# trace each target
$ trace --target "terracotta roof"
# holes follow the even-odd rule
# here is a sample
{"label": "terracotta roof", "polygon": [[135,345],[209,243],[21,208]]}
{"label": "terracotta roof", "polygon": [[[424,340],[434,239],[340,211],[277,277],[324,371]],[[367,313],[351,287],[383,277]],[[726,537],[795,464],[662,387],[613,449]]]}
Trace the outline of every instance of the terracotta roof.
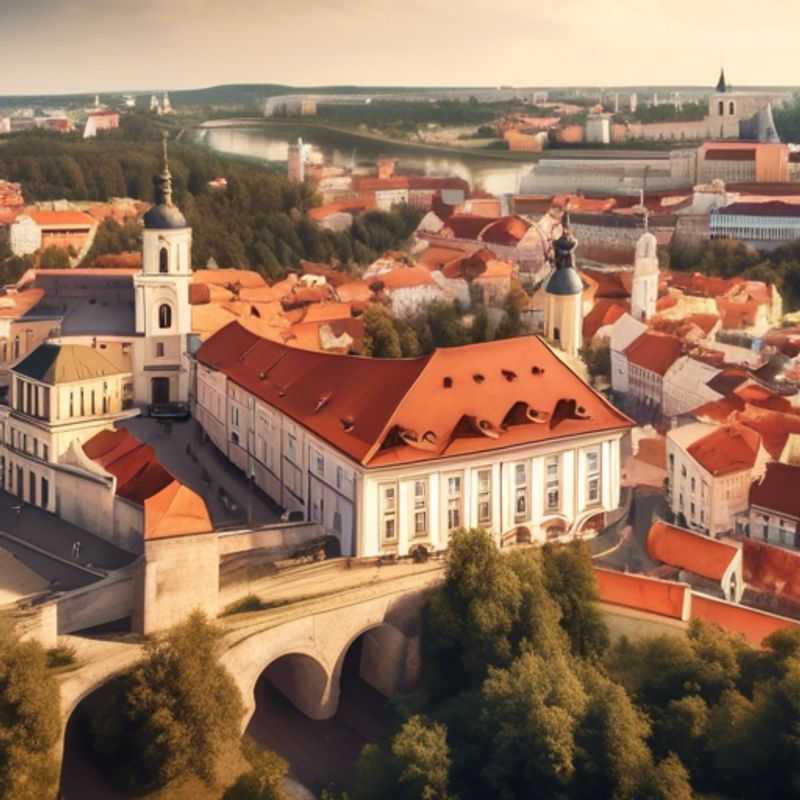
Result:
{"label": "terracotta roof", "polygon": [[211,284],[224,287],[237,284],[243,288],[254,288],[263,287],[267,285],[263,277],[255,271],[243,269],[225,269],[216,268],[212,269],[197,269],[193,273],[191,282],[201,284]]}
{"label": "terracotta roof", "polygon": [[597,300],[590,312],[584,317],[583,324],[583,338],[588,341],[592,339],[599,330],[604,327],[613,323],[629,310],[629,303],[625,301],[621,302],[605,298]]}
{"label": "terracotta roof", "polygon": [[45,294],[43,289],[30,287],[26,289],[11,293],[6,292],[0,296],[0,318],[7,319],[7,318],[16,319],[23,316],[33,309],[43,298]]}
{"label": "terracotta roof", "polygon": [[800,628],[800,622],[703,595],[694,593],[692,597],[692,606],[691,617],[707,623],[717,624],[727,632],[741,634],[751,646],[760,647],[764,639],[776,631],[788,628]]}
{"label": "terracotta roof", "polygon": [[94,219],[89,215],[85,213],[77,211],[50,211],[34,209],[29,209],[25,213],[41,227],[56,227],[65,225],[70,226],[83,226],[90,227],[96,224]]}
{"label": "terracotta roof", "polygon": [[336,293],[340,301],[344,303],[361,304],[370,302],[372,298],[372,292],[367,282],[363,280],[353,280],[336,286]]}
{"label": "terracotta roof", "polygon": [[743,542],[743,577],[748,584],[760,590],[775,595],[788,598],[794,602],[800,602],[800,554],[795,551],[746,538]]}
{"label": "terracotta roof", "polygon": [[515,216],[508,216],[490,222],[480,233],[480,240],[487,243],[515,247],[525,235],[531,226],[531,224],[522,218]]}
{"label": "terracotta roof", "polygon": [[427,248],[417,256],[417,264],[424,266],[431,270],[440,270],[450,263],[457,261],[464,257],[469,251],[462,248],[448,247],[437,245],[432,245]]}
{"label": "terracotta roof", "polygon": [[114,364],[95,348],[83,345],[59,345],[46,343],[40,345],[13,368],[14,372],[40,382],[52,385],[88,380],[99,377],[122,374],[124,371]]}
{"label": "terracotta roof", "polygon": [[689,587],[685,584],[656,579],[637,574],[623,573],[596,567],[592,567],[597,585],[599,599],[604,602],[636,609],[677,619],[682,619],[685,600]]}
{"label": "terracotta roof", "polygon": [[406,177],[398,176],[387,178],[365,177],[357,177],[353,178],[353,187],[356,191],[363,192],[409,189],[409,182]]}
{"label": "terracotta roof", "polygon": [[290,348],[256,337],[234,322],[207,340],[196,354],[199,362],[225,373],[229,379],[294,419],[358,462],[372,466],[417,462],[558,439],[586,433],[627,429],[633,423],[573,373],[538,337],[526,337],[438,350],[428,356],[411,359],[373,359],[312,353]]}
{"label": "terracotta roof", "polygon": [[739,551],[737,547],[669,524],[658,520],[651,527],[647,537],[647,552],[654,561],[659,561],[688,571],[712,580],[721,581]]}
{"label": "terracotta roof", "polygon": [[706,385],[711,389],[722,395],[727,395],[731,393],[740,385],[750,379],[746,370],[739,368],[726,368],[709,381]]}
{"label": "terracotta roof", "polygon": [[[749,496],[750,504],[774,511],[780,515],[800,519],[800,466],[785,464],[778,462],[771,462],[766,465],[766,470],[761,479],[754,482],[751,487]],[[788,487],[797,488],[791,492]],[[800,559],[797,566],[800,567]]]}
{"label": "terracotta roof", "polygon": [[370,276],[366,280],[370,287],[379,282],[389,291],[422,286],[436,286],[429,270],[421,266],[413,267],[400,267]]}
{"label": "terracotta roof", "polygon": [[715,161],[719,160],[724,161],[756,161],[756,150],[754,146],[748,148],[726,149],[715,148],[706,150],[704,157],[707,160]]}
{"label": "terracotta roof", "polygon": [[721,476],[750,469],[755,465],[762,438],[754,431],[742,425],[728,424],[719,427],[699,439],[688,447],[688,453],[705,469],[714,476]]}
{"label": "terracotta roof", "polygon": [[308,306],[305,310],[303,322],[309,323],[348,319],[353,315],[350,303],[340,302],[323,302]]}
{"label": "terracotta roof", "polygon": [[406,179],[409,190],[463,190],[465,193],[469,191],[469,184],[463,179],[455,177],[408,176]]}
{"label": "terracotta roof", "polygon": [[592,279],[597,285],[596,298],[621,299],[628,299],[630,296],[630,284],[626,281],[624,272],[620,270],[601,270],[597,269],[583,268],[581,272]]}
{"label": "terracotta roof", "polygon": [[144,507],[144,538],[148,540],[171,536],[212,531],[213,527],[204,501],[195,493],[177,481],[159,462],[152,447],[141,442],[126,429],[109,429],[100,432],[83,444],[83,452],[117,480],[116,489],[117,495],[136,505]]}
{"label": "terracotta roof", "polygon": [[680,339],[674,336],[647,331],[636,339],[626,348],[625,353],[630,362],[662,376],[666,373],[670,366],[682,355],[682,344]]}
{"label": "terracotta roof", "polygon": [[638,449],[634,457],[639,461],[666,471],[667,458],[666,460],[666,439],[662,436],[658,436],[640,439]]}
{"label": "terracotta roof", "polygon": [[790,434],[800,433],[800,410],[793,409],[788,413],[747,405],[744,410],[735,414],[733,418],[737,423],[760,436],[765,448],[773,459],[779,458]]}

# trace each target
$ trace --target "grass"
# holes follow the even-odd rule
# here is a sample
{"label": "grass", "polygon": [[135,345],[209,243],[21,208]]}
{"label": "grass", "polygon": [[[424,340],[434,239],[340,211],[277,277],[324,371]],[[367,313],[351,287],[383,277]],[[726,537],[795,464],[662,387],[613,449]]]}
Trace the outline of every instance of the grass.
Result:
{"label": "grass", "polygon": [[271,606],[260,599],[256,594],[250,594],[227,606],[221,616],[228,616],[236,614],[266,610]]}
{"label": "grass", "polygon": [[76,660],[76,648],[66,645],[61,645],[47,650],[47,666],[51,669],[58,669],[74,665]]}

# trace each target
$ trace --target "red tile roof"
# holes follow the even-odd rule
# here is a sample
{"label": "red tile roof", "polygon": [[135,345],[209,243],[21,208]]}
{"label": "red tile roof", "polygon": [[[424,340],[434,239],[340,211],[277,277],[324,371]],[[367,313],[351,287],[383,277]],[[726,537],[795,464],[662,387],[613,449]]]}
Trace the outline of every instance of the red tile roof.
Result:
{"label": "red tile roof", "polygon": [[689,586],[685,584],[651,578],[643,575],[625,573],[594,567],[593,571],[597,585],[599,599],[603,602],[627,607],[676,619],[682,619],[684,606]]}
{"label": "red tile roof", "polygon": [[[588,433],[628,429],[633,423],[581,380],[536,336],[438,350],[422,358],[387,360],[313,353],[285,347],[256,336],[233,322],[208,339],[196,354],[199,362],[225,373],[229,379],[278,409],[360,463],[372,466],[406,463],[495,450],[516,445],[542,442]],[[529,410],[542,421],[533,422]]]}
{"label": "red tile roof", "polygon": [[25,213],[41,227],[56,227],[64,225],[73,226],[83,226],[90,227],[95,225],[95,220],[89,215],[82,212],[70,211],[50,211],[34,209],[29,209]]}
{"label": "red tile roof", "polygon": [[724,149],[715,148],[706,150],[705,155],[705,160],[718,161],[756,161],[756,151],[754,147],[750,148]]}
{"label": "red tile roof", "polygon": [[632,342],[625,350],[625,354],[630,362],[638,366],[663,376],[669,368],[682,355],[682,344],[680,339],[674,336],[647,331]]}
{"label": "red tile roof", "polygon": [[[761,479],[754,482],[751,487],[749,495],[750,504],[773,511],[780,515],[800,519],[800,466],[785,464],[778,462],[772,462],[766,465],[766,470]],[[800,568],[800,558],[797,566]]]}
{"label": "red tile roof", "polygon": [[800,410],[793,409],[790,413],[785,413],[751,405],[747,405],[744,410],[735,414],[733,418],[737,423],[760,436],[766,450],[773,459],[779,458],[790,434],[800,434]]}
{"label": "red tile roof", "polygon": [[447,221],[447,226],[452,232],[455,238],[478,241],[482,231],[495,220],[481,215],[453,214]]}
{"label": "red tile roof", "polygon": [[713,476],[721,476],[750,469],[755,465],[762,438],[754,431],[742,425],[729,424],[718,427],[689,446],[688,453]]}
{"label": "red tile roof", "polygon": [[800,602],[800,554],[782,547],[774,546],[751,539],[744,539],[743,544],[743,575],[746,582],[757,589],[782,597],[786,597],[794,602]]}
{"label": "red tile roof", "polygon": [[680,568],[712,580],[721,581],[739,551],[735,546],[677,527],[658,520],[651,526],[647,539],[647,551],[652,559]]}
{"label": "red tile roof", "polygon": [[614,323],[624,314],[629,311],[629,303],[625,301],[619,302],[611,299],[601,298],[594,305],[590,312],[585,317],[583,321],[583,338],[589,342],[601,328]]}
{"label": "red tile roof", "polygon": [[742,635],[750,645],[760,647],[764,639],[776,631],[788,628],[800,628],[800,622],[703,595],[693,593],[691,618],[718,625],[726,631]]}
{"label": "red tile roof", "polygon": [[771,218],[795,218],[800,217],[800,205],[793,203],[788,203],[777,201],[762,202],[764,203],[750,202],[741,202],[731,204],[719,210],[719,214],[749,216],[755,216]]}
{"label": "red tile roof", "polygon": [[356,191],[363,192],[371,192],[404,189],[409,189],[409,182],[407,178],[399,176],[387,178],[365,177],[357,177],[353,179],[353,187]]}
{"label": "red tile roof", "polygon": [[371,287],[379,282],[389,291],[422,286],[436,286],[429,270],[421,266],[413,267],[400,267],[365,278],[367,284]]}

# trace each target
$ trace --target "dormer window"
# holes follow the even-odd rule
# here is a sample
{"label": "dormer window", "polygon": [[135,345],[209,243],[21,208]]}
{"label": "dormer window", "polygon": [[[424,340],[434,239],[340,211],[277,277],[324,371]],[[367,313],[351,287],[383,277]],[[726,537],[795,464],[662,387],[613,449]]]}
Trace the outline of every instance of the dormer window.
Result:
{"label": "dormer window", "polygon": [[169,259],[167,247],[163,246],[160,250],[159,255],[159,272],[165,274],[169,272]]}
{"label": "dormer window", "polygon": [[172,324],[172,311],[170,306],[166,304],[159,305],[158,316],[159,328],[164,329],[169,329]]}

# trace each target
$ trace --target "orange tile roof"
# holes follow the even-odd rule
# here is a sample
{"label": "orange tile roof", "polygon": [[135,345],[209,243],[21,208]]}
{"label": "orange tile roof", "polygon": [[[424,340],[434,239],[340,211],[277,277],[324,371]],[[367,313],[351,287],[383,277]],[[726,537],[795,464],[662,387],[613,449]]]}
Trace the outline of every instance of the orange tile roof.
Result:
{"label": "orange tile roof", "polygon": [[581,271],[597,283],[596,298],[603,298],[626,299],[630,297],[630,286],[626,284],[624,277],[625,273],[620,270],[601,270],[597,269],[583,268]]}
{"label": "orange tile roof", "polygon": [[193,283],[206,284],[211,284],[224,287],[237,284],[243,288],[259,288],[267,285],[263,277],[255,271],[243,269],[225,269],[216,268],[212,269],[198,269],[193,272],[192,279]]}
{"label": "orange tile roof", "polygon": [[674,336],[647,331],[632,342],[625,350],[625,354],[630,362],[634,364],[657,374],[663,376],[672,365],[682,354],[682,344],[680,339]]}
{"label": "orange tile roof", "polygon": [[390,291],[421,286],[436,286],[429,270],[421,266],[414,267],[399,267],[392,270],[374,275],[366,279],[369,287],[379,282],[383,284],[384,288]]}
{"label": "orange tile roof", "polygon": [[743,411],[736,412],[732,419],[760,437],[766,450],[773,459],[779,458],[790,434],[800,434],[800,410],[794,409],[788,413],[757,407],[753,405],[747,405]]}
{"label": "orange tile roof", "polygon": [[651,527],[647,537],[647,551],[652,559],[683,569],[709,579],[718,581],[722,579],[739,551],[735,546],[677,527],[658,520]]}
{"label": "orange tile roof", "polygon": [[350,303],[338,302],[323,302],[308,306],[305,310],[303,322],[309,323],[348,319],[352,316],[352,309]]}
{"label": "orange tile roof", "polygon": [[0,296],[0,318],[5,319],[16,319],[26,314],[40,302],[43,298],[45,293],[43,289],[37,288],[28,288],[12,293],[6,293]]}
{"label": "orange tile roof", "polygon": [[144,536],[146,540],[171,536],[211,531],[213,527],[204,501],[195,493],[177,481],[159,462],[152,447],[141,442],[126,429],[108,429],[98,433],[83,444],[84,454],[117,479],[116,495],[144,508]]}
{"label": "orange tile roof", "polygon": [[625,301],[619,302],[612,299],[603,298],[596,301],[590,312],[584,317],[583,324],[583,338],[588,341],[591,340],[600,329],[615,322],[624,314],[629,311],[629,303]]}
{"label": "orange tile roof", "polygon": [[363,280],[354,280],[347,283],[342,284],[336,287],[336,293],[340,301],[344,303],[352,303],[361,304],[370,302],[372,298],[372,292],[367,282]]}
{"label": "orange tile roof", "polygon": [[73,211],[51,211],[35,209],[28,209],[25,213],[41,227],[56,227],[64,225],[73,226],[83,226],[90,227],[96,224],[94,219],[89,215],[83,212]]}
{"label": "orange tile roof", "polygon": [[789,628],[800,628],[800,622],[703,595],[693,592],[691,618],[718,625],[726,631],[742,635],[750,645],[760,647],[764,639],[776,631]]}
{"label": "orange tile roof", "polygon": [[[752,484],[749,495],[750,504],[774,511],[778,514],[800,520],[800,466],[775,462],[767,463],[764,475]],[[797,560],[798,574],[800,577],[800,558]],[[789,491],[787,487],[797,487],[798,491]]]}
{"label": "orange tile roof", "polygon": [[719,427],[702,437],[688,447],[688,453],[705,469],[714,476],[721,476],[750,469],[755,465],[761,443],[759,434],[743,425],[727,424]]}
{"label": "orange tile roof", "polygon": [[[744,539],[743,544],[743,575],[746,582],[758,589],[779,596],[784,596],[795,602],[800,602],[800,554],[785,548],[771,545],[751,539]],[[797,492],[793,493],[797,498]],[[771,503],[767,507],[773,507]]]}
{"label": "orange tile roof", "polygon": [[[207,340],[197,353],[198,362],[224,372],[229,379],[294,419],[361,464],[374,466],[423,461],[566,438],[587,433],[625,430],[633,423],[573,373],[538,337],[526,337],[438,350],[427,356],[410,359],[373,359],[312,353],[287,347],[256,337],[234,322]],[[530,411],[541,421],[532,422]]]}
{"label": "orange tile roof", "polygon": [[680,583],[656,579],[637,574],[623,573],[593,566],[593,572],[597,585],[599,600],[610,604],[623,606],[676,619],[682,619],[688,585]]}
{"label": "orange tile roof", "polygon": [[446,266],[451,263],[459,260],[469,253],[471,249],[458,249],[454,247],[448,247],[437,245],[427,247],[417,258],[417,264],[424,266],[431,270],[441,270]]}

